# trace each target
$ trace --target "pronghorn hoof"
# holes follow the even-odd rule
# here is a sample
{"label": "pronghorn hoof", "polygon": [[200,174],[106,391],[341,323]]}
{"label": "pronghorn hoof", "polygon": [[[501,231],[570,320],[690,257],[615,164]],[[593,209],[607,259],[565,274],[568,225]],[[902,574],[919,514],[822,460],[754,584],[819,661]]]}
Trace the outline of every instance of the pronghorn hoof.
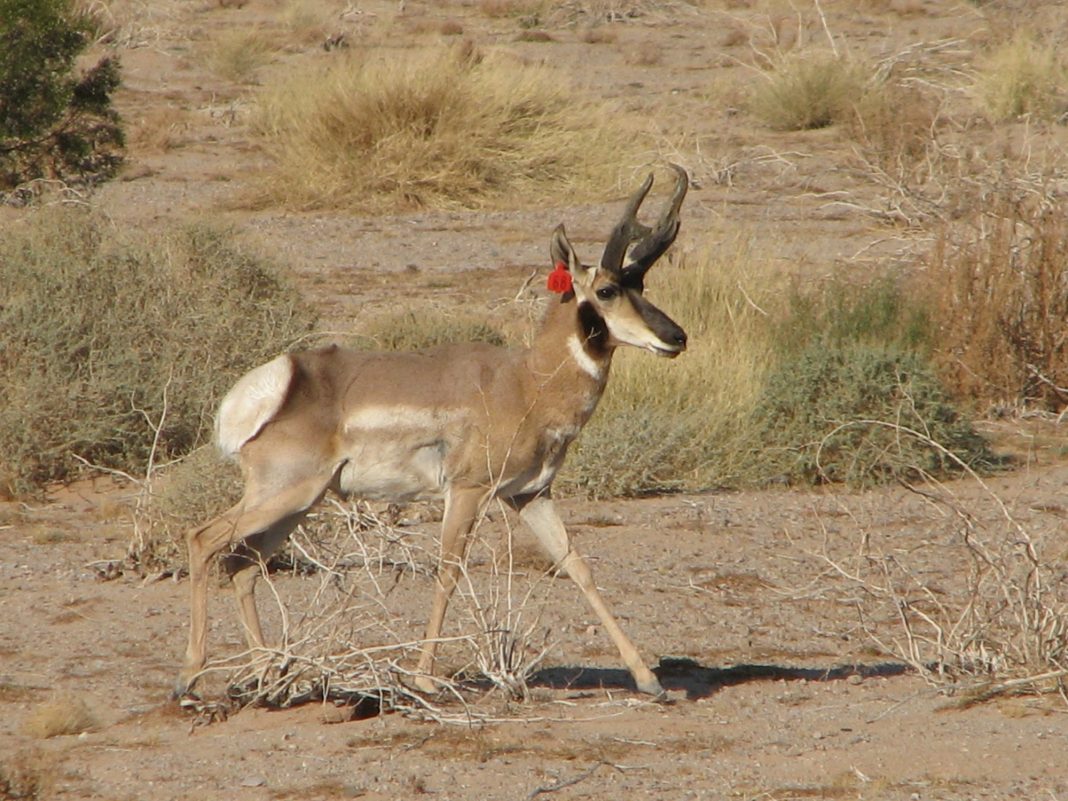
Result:
{"label": "pronghorn hoof", "polygon": [[650,680],[636,682],[638,691],[644,694],[654,696],[654,700],[659,702],[667,699],[667,694],[657,678],[654,675]]}
{"label": "pronghorn hoof", "polygon": [[172,700],[179,701],[188,696],[194,695],[192,691],[195,681],[195,677],[192,679],[188,679],[182,674],[176,681],[173,687],[171,695]]}

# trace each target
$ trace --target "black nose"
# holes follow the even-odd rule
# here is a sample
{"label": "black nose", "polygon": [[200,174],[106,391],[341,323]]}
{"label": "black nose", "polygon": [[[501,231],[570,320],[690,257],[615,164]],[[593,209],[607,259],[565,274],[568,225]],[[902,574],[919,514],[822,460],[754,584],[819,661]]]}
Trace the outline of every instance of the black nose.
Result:
{"label": "black nose", "polygon": [[686,332],[679,328],[673,337],[674,341],[677,345],[681,347],[685,347],[687,343],[687,337]]}

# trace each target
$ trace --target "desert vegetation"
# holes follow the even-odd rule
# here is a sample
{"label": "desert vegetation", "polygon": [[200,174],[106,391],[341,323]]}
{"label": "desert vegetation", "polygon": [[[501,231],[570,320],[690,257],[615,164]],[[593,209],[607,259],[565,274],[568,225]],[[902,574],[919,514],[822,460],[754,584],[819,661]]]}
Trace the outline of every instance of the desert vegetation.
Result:
{"label": "desert vegetation", "polygon": [[86,464],[142,476],[151,460],[164,463],[195,448],[210,434],[215,406],[232,381],[243,371],[296,342],[310,331],[315,319],[287,280],[264,262],[236,246],[225,232],[195,225],[149,237],[125,236],[105,219],[80,209],[42,211],[24,225],[12,226],[0,246],[5,279],[0,287],[0,364],[6,378],[1,389],[0,466],[7,492],[26,493],[49,482],[69,480]]}
{"label": "desert vegetation", "polygon": [[68,0],[6,0],[0,7],[0,124],[0,192],[7,194],[21,187],[24,194],[34,194],[30,182],[42,179],[79,183],[99,181],[112,175],[122,159],[123,132],[111,98],[120,81],[118,59],[107,55],[88,68],[77,70],[74,63],[88,46],[93,24],[92,14]]}
{"label": "desert vegetation", "polygon": [[299,208],[341,207],[373,212],[400,207],[475,207],[498,202],[504,197],[523,197],[529,205],[566,194],[577,200],[614,186],[623,155],[634,151],[624,131],[612,123],[609,108],[567,90],[564,77],[547,70],[481,54],[469,44],[447,49],[434,49],[417,57],[343,55],[325,64],[314,62],[261,93],[254,127],[272,158],[272,170],[255,203],[281,204]]}

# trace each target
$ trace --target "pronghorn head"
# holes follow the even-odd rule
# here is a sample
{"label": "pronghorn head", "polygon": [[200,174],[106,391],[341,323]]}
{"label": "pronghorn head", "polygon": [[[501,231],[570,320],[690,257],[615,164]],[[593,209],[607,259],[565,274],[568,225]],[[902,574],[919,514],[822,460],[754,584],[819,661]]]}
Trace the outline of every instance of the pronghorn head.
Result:
{"label": "pronghorn head", "polygon": [[679,228],[678,214],[689,185],[688,174],[678,165],[671,165],[676,174],[676,183],[673,195],[658,223],[652,229],[636,220],[637,211],[653,183],[653,174],[649,175],[628,202],[621,220],[614,228],[606,244],[599,267],[587,267],[582,264],[567,238],[562,224],[555,230],[551,244],[551,255],[554,263],[563,265],[571,273],[573,294],[579,305],[578,313],[589,347],[607,349],[628,344],[672,359],[685,349],[687,338],[684,330],[643,296],[645,274],[674,241]]}

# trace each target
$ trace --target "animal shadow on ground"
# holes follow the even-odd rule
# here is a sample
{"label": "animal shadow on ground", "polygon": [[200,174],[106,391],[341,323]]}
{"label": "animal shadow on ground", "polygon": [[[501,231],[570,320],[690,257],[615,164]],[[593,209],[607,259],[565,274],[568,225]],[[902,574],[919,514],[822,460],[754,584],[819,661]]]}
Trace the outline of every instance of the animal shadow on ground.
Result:
{"label": "animal shadow on ground", "polygon": [[[691,658],[663,658],[653,670],[665,690],[684,691],[688,700],[707,698],[722,688],[751,681],[792,681],[803,680],[818,682],[845,680],[854,675],[862,678],[899,676],[910,672],[911,668],[904,663],[888,662],[872,664],[851,664],[828,667],[795,667],[759,664],[743,664],[720,668],[706,667]],[[570,690],[593,689],[616,689],[634,691],[636,687],[628,671],[617,668],[553,667],[537,671],[528,678],[528,686]]]}

